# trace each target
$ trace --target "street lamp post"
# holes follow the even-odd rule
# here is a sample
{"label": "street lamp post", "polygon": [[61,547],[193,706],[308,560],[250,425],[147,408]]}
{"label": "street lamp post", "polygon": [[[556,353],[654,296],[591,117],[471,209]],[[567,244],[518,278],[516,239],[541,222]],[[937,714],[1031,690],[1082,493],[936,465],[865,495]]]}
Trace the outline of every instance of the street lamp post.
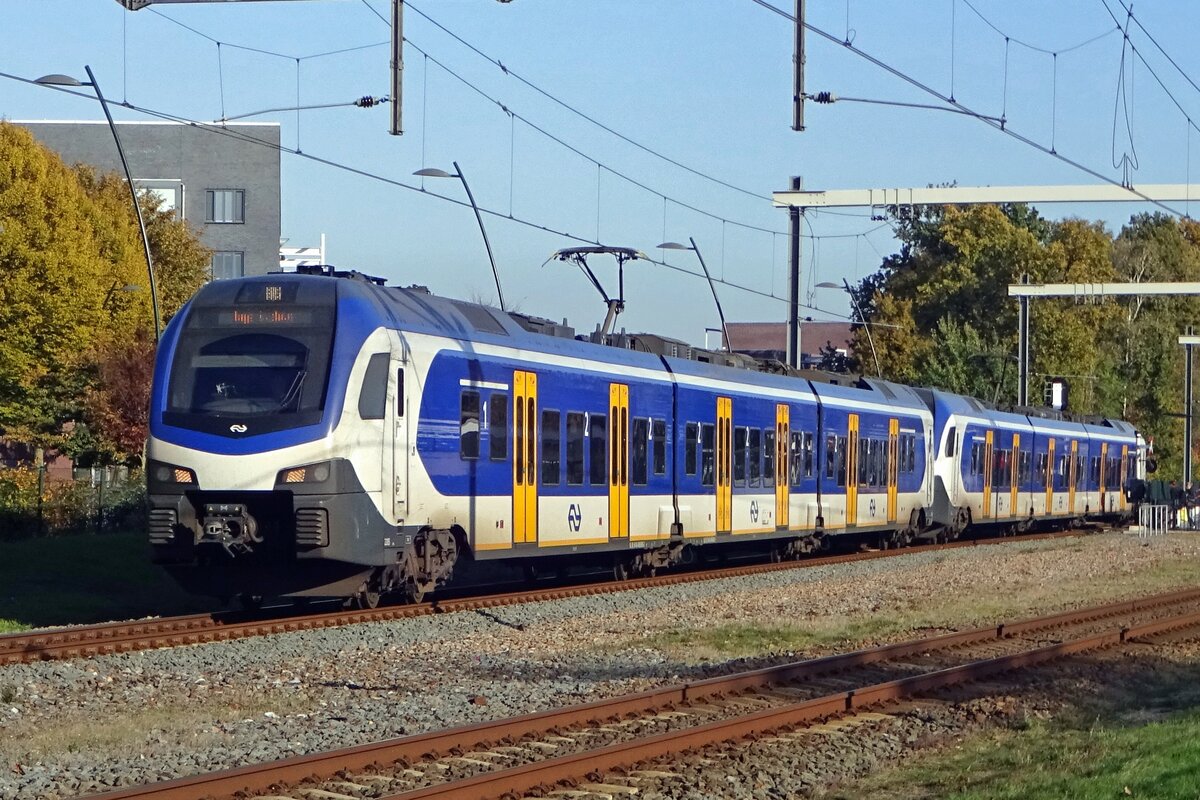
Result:
{"label": "street lamp post", "polygon": [[723,335],[724,350],[731,351],[729,335],[725,319],[713,281],[700,251],[693,237],[689,237],[690,246],[675,242],[665,242],[658,245],[660,249],[683,250],[689,250],[695,252],[709,284],[718,313],[721,324]]}
{"label": "street lamp post", "polygon": [[47,86],[70,87],[89,86],[93,88],[104,113],[115,142],[122,167],[126,177],[143,244],[148,274],[155,334],[155,344],[159,341],[161,333],[161,324],[155,275],[147,232],[138,200],[136,187],[133,181],[117,128],[109,110],[108,105],[89,65],[85,65],[85,70],[89,79],[86,83],[69,76],[60,74],[47,75],[35,80],[38,84]]}
{"label": "street lamp post", "polygon": [[881,369],[876,350],[874,345],[869,323],[863,315],[855,297],[847,281],[844,278],[841,286],[832,282],[821,282],[816,284],[816,288],[824,288],[843,289],[850,297],[852,303],[864,327],[872,353],[874,362],[876,367],[877,377],[881,377]]}
{"label": "street lamp post", "polygon": [[456,160],[453,164],[455,172],[451,173],[435,168],[424,168],[413,172],[415,176],[446,178],[458,178],[463,185],[477,220],[489,259],[496,286],[500,309],[506,311],[501,285],[496,264],[480,211],[462,171]]}

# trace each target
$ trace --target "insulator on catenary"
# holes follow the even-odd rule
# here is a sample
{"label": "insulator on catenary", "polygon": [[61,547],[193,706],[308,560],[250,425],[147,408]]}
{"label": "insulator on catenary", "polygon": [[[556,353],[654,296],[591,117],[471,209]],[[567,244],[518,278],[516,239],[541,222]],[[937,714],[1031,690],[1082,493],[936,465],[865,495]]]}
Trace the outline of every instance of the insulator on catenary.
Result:
{"label": "insulator on catenary", "polygon": [[827,91],[822,91],[810,96],[810,99],[819,104],[831,104],[837,101],[837,96],[831,92]]}
{"label": "insulator on catenary", "polygon": [[372,96],[363,96],[354,102],[354,105],[363,108],[369,108],[379,104],[385,102],[387,98],[376,98]]}

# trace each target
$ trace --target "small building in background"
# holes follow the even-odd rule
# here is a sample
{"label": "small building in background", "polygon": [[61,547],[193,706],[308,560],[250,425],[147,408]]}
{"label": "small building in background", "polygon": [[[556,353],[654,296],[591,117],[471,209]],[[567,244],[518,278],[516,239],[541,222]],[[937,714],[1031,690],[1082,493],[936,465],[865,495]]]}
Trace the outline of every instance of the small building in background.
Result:
{"label": "small building in background", "polygon": [[[731,350],[760,358],[773,359],[786,363],[787,339],[787,327],[785,322],[731,322],[727,324]],[[800,367],[807,369],[818,368],[822,361],[822,350],[828,346],[848,357],[852,357],[854,337],[851,322],[821,322],[805,321],[801,323],[800,344],[801,355]]]}
{"label": "small building in background", "polygon": [[[280,128],[278,123],[229,123],[218,129],[167,122],[116,122],[134,183],[158,195],[166,208],[170,208],[197,231],[201,242],[212,251],[212,279],[266,274],[280,269],[281,192],[280,175]],[[102,121],[16,121],[69,164],[84,163],[105,171],[122,173],[118,152],[108,123]]]}

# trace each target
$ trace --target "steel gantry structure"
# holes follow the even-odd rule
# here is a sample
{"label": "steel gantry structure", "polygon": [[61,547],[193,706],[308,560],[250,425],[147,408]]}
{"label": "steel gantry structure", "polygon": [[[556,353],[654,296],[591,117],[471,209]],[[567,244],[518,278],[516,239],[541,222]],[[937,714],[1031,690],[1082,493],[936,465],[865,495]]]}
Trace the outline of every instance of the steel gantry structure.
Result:
{"label": "steel gantry structure", "polygon": [[[799,333],[800,239],[804,212],[809,209],[854,208],[883,208],[931,205],[961,205],[1021,203],[1090,203],[1094,202],[1153,203],[1200,201],[1200,184],[1148,184],[1124,186],[1118,184],[879,188],[836,190],[803,190],[800,178],[792,178],[789,190],[773,192],[774,206],[789,209],[790,241],[788,315],[788,364],[794,367],[799,363]],[[1027,403],[1028,381],[1028,296],[1102,296],[1105,287],[1114,287],[1120,284],[1080,284],[1086,294],[1050,295],[1053,290],[1068,291],[1076,285],[1037,286],[1024,284],[1010,287],[1010,296],[1022,297],[1022,362],[1020,400],[1023,405]],[[1187,294],[1178,290],[1179,284],[1133,284],[1134,288],[1169,286],[1175,289],[1146,293],[1169,294]],[[1017,294],[1015,290],[1029,291],[1028,295]],[[1115,295],[1110,288],[1107,295]]]}

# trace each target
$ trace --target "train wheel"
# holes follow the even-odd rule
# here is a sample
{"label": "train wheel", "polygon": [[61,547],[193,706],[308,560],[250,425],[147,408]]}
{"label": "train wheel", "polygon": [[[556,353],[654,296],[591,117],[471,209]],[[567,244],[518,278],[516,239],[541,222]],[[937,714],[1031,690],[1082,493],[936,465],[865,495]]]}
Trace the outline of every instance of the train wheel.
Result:
{"label": "train wheel", "polygon": [[622,557],[618,556],[614,561],[613,568],[613,576],[616,581],[621,582],[628,580],[630,577],[630,570],[628,562]]}
{"label": "train wheel", "polygon": [[413,604],[421,603],[426,593],[424,588],[413,581],[406,581],[402,589],[402,594],[406,602]]}
{"label": "train wheel", "polygon": [[355,604],[358,609],[365,610],[377,608],[379,606],[381,598],[381,593],[376,589],[368,588],[361,591],[355,595]]}

